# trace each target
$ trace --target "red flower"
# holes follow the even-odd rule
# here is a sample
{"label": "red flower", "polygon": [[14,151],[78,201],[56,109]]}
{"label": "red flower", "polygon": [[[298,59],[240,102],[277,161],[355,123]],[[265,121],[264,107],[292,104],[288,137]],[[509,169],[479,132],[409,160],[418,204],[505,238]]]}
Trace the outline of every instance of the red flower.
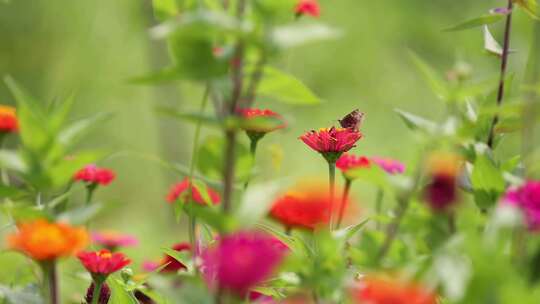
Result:
{"label": "red flower", "polygon": [[120,253],[112,253],[108,250],[99,250],[101,251],[89,252],[82,252],[78,254],[78,258],[86,269],[93,275],[104,275],[106,276],[117,271],[121,269],[127,265],[131,262],[124,254]]}
{"label": "red flower", "polygon": [[77,172],[74,177],[75,181],[83,181],[91,184],[95,184],[95,185],[99,184],[104,186],[109,184],[115,179],[115,175],[113,171],[109,169],[104,168],[100,168],[93,164],[91,164],[86,166],[82,169]]}
{"label": "red flower", "polygon": [[[187,196],[189,187],[191,191],[192,200],[199,204],[203,205],[207,205],[207,203],[202,196],[199,188],[195,184],[190,183],[189,178],[185,177],[180,183],[173,185],[166,199],[170,204],[181,198],[184,203],[186,198],[183,194]],[[207,193],[210,200],[212,204],[217,205],[220,201],[220,197],[218,193],[214,190],[209,187],[206,187]]]}
{"label": "red flower", "polygon": [[[167,265],[160,271],[165,272],[172,272],[176,273],[180,270],[187,270],[187,269],[186,265],[185,265],[174,258],[168,255],[165,255],[165,256],[161,262],[161,265]],[[186,251],[190,251],[191,249],[191,245],[187,243],[178,243],[173,246],[172,249],[179,252]]]}
{"label": "red flower", "polygon": [[300,192],[290,192],[279,198],[275,201],[270,211],[270,216],[281,223],[288,228],[300,228],[312,230],[321,225],[329,223],[330,217],[330,212],[332,204],[328,194],[321,193],[321,191],[308,191],[304,190]]}
{"label": "red flower", "polygon": [[458,184],[457,180],[462,164],[460,157],[454,154],[444,153],[436,153],[429,158],[427,167],[430,180],[424,190],[424,198],[433,211],[441,212],[442,211],[446,211],[458,202]]}
{"label": "red flower", "polygon": [[349,128],[339,128],[331,127],[330,129],[326,128],[321,129],[318,131],[310,131],[301,136],[300,139],[311,148],[321,154],[330,161],[336,161],[342,153],[346,152],[353,148],[358,140],[362,138],[362,133],[356,130]]}
{"label": "red flower", "polygon": [[336,167],[342,171],[344,173],[349,170],[353,169],[362,168],[369,168],[371,164],[370,164],[370,159],[364,156],[358,156],[346,153],[345,153],[338,159],[336,163]]}
{"label": "red flower", "polygon": [[0,105],[0,133],[12,133],[18,131],[18,121],[15,108],[8,106]]}
{"label": "red flower", "polygon": [[[268,109],[246,108],[237,110],[237,113],[247,121],[243,127],[245,131],[251,132],[262,133],[266,133],[280,129],[285,128],[286,124],[283,119],[281,115]],[[257,123],[249,125],[252,121]]]}
{"label": "red flower", "polygon": [[404,282],[398,280],[373,277],[369,277],[362,280],[358,289],[354,291],[353,296],[358,304],[436,304],[436,295],[422,286],[414,283]]}
{"label": "red flower", "polygon": [[317,1],[315,0],[300,0],[296,6],[295,9],[296,16],[309,15],[313,17],[319,17],[320,15],[320,7]]}

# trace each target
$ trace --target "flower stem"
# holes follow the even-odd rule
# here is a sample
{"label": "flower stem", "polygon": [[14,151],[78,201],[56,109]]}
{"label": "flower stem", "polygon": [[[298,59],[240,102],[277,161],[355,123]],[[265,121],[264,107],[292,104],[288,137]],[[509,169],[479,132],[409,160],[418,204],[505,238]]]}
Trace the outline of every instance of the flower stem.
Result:
{"label": "flower stem", "polygon": [[[382,203],[384,196],[384,192],[383,190],[379,188],[377,192],[375,204],[375,213],[378,218],[382,213]],[[376,229],[379,230],[380,230],[381,226],[380,221],[376,221]]]}
{"label": "flower stem", "polygon": [[93,197],[93,195],[97,187],[97,184],[93,183],[86,185],[86,194],[85,205],[89,205],[90,204]]}
{"label": "flower stem", "polygon": [[329,161],[328,163],[329,175],[329,186],[330,206],[330,217],[329,226],[330,230],[332,230],[333,224],[334,203],[335,191],[335,171],[336,165],[334,161]]}
{"label": "flower stem", "polygon": [[[497,106],[501,105],[504,97],[505,89],[505,82],[509,51],[510,49],[510,40],[512,21],[513,0],[508,0],[508,14],[506,18],[504,37],[503,51],[501,61],[500,75],[498,92],[497,97]],[[495,131],[495,127],[499,120],[499,115],[495,114],[492,121],[490,128],[489,135],[487,141],[487,145],[492,149],[494,144]]]}
{"label": "flower stem", "polygon": [[[257,148],[260,138],[251,138],[250,141],[250,152],[252,159],[253,163],[255,163],[256,153]],[[247,189],[248,186],[250,181],[249,178],[248,179],[244,185],[244,190]]]}
{"label": "flower stem", "polygon": [[99,300],[101,292],[102,287],[104,282],[101,280],[94,280],[94,287],[92,297],[92,303],[90,304],[99,304]]}
{"label": "flower stem", "polygon": [[349,194],[351,185],[353,180],[347,179],[345,181],[342,198],[339,210],[339,214],[335,229],[339,229],[341,225],[343,217]]}
{"label": "flower stem", "polygon": [[46,277],[46,284],[47,284],[46,288],[48,303],[51,304],[60,304],[59,295],[59,290],[57,270],[57,264],[55,260],[44,263],[42,268]]}
{"label": "flower stem", "polygon": [[235,170],[236,135],[237,135],[235,130],[227,130],[225,134],[226,138],[225,155],[224,162],[223,183],[224,181],[223,190],[223,201],[222,208],[225,213],[230,213],[232,205],[232,197],[234,180]]}

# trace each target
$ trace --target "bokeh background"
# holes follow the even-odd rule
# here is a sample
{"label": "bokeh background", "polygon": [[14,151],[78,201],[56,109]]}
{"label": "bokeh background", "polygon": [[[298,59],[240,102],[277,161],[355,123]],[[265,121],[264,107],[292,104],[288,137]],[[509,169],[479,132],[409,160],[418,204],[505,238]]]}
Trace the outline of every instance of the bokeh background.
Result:
{"label": "bokeh background", "polygon": [[[161,254],[161,248],[186,239],[184,222],[176,223],[172,209],[164,200],[170,185],[181,177],[149,160],[133,156],[132,152],[187,164],[190,160],[193,126],[156,115],[154,108],[159,105],[173,105],[183,109],[195,109],[201,100],[202,88],[186,83],[176,83],[160,86],[141,86],[129,84],[128,79],[165,66],[168,61],[165,43],[150,39],[148,29],[155,24],[150,0],[12,0],[0,2],[0,75],[11,75],[35,95],[44,100],[53,100],[75,92],[77,99],[74,117],[82,117],[98,111],[110,111],[115,113],[114,119],[99,127],[82,145],[102,148],[117,154],[99,164],[116,170],[118,178],[111,186],[99,190],[96,197],[108,205],[92,226],[96,228],[114,229],[137,235],[141,242],[140,247],[126,251],[137,263],[147,258],[158,258]],[[326,167],[318,155],[309,151],[297,138],[304,131],[337,123],[337,119],[357,107],[367,114],[362,129],[365,135],[355,152],[370,155],[390,156],[407,162],[412,159],[415,148],[414,139],[394,112],[398,108],[440,120],[445,107],[430,91],[411,62],[407,51],[412,50],[428,61],[443,74],[452,67],[458,58],[471,64],[475,78],[481,79],[498,72],[498,60],[483,51],[482,32],[477,29],[460,32],[442,32],[444,28],[468,18],[477,16],[491,8],[505,5],[506,1],[428,0],[321,0],[323,21],[342,30],[343,36],[337,40],[294,49],[272,63],[298,77],[325,101],[320,107],[291,107],[259,100],[258,106],[271,108],[284,114],[291,121],[288,130],[270,135],[262,141],[258,161],[259,166],[266,166],[272,173],[260,178],[283,177],[301,178],[326,174]],[[528,51],[527,40],[530,36],[530,21],[521,11],[516,14],[512,48],[517,51],[512,55],[510,70],[521,77]],[[368,210],[371,193],[360,186],[353,189],[362,209]],[[13,104],[12,98],[3,82],[0,86],[0,104]],[[18,270],[14,269],[0,269],[0,279],[7,280]],[[500,38],[501,28],[494,26],[491,31]],[[14,253],[2,253],[0,259],[5,259]]]}

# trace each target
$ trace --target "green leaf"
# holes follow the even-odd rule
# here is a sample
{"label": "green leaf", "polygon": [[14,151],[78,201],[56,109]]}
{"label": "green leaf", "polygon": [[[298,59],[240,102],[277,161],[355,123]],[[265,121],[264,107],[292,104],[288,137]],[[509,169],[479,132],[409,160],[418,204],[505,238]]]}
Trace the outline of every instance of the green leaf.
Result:
{"label": "green leaf", "polygon": [[317,23],[311,23],[307,24],[303,23],[295,23],[291,25],[281,26],[274,28],[271,34],[271,37],[275,45],[283,49],[295,47],[312,43],[331,39],[335,39],[341,36],[341,33],[337,30],[325,25]]}
{"label": "green leaf", "polygon": [[58,142],[63,145],[68,146],[75,144],[78,140],[93,128],[100,126],[104,122],[112,117],[112,113],[98,113],[87,118],[81,119],[76,121],[69,126],[63,130],[58,134]]}
{"label": "green leaf", "polygon": [[265,96],[287,104],[300,105],[312,105],[321,103],[321,100],[307,87],[299,80],[293,76],[271,67],[266,67],[264,70],[263,77],[258,87],[257,91],[259,95]]}
{"label": "green leaf", "polygon": [[57,220],[60,221],[65,221],[70,223],[74,225],[79,225],[84,224],[96,216],[102,209],[103,205],[99,203],[92,203],[88,205],[70,210],[58,215]]}
{"label": "green leaf", "polygon": [[430,134],[435,133],[437,129],[437,124],[432,121],[416,115],[397,109],[395,110],[405,123],[409,129],[414,130],[421,130],[426,132]]}
{"label": "green leaf", "polygon": [[123,286],[118,279],[114,276],[110,276],[107,280],[107,284],[111,290],[111,296],[109,302],[116,304],[137,304],[139,303],[133,295],[129,291],[125,290]]}
{"label": "green leaf", "polygon": [[426,63],[426,62],[413,52],[408,52],[413,62],[425,80],[429,85],[438,98],[442,100],[447,102],[449,101],[450,91],[445,83],[431,66]]}
{"label": "green leaf", "polygon": [[486,155],[477,155],[471,177],[471,181],[475,195],[475,199],[479,207],[486,208],[495,204],[500,195],[505,189],[505,182],[502,173]]}
{"label": "green leaf", "polygon": [[24,194],[24,191],[15,187],[4,185],[0,184],[0,198],[9,198],[17,196]]}
{"label": "green leaf", "polygon": [[227,214],[222,213],[219,208],[215,208],[210,206],[203,206],[194,202],[189,204],[183,204],[184,211],[194,215],[203,222],[207,224],[217,230],[221,232],[230,232],[235,230],[239,225],[235,218]]}
{"label": "green leaf", "polygon": [[486,26],[483,27],[484,39],[484,48],[488,53],[496,56],[501,57],[503,53],[503,49],[493,36],[489,30],[490,29]]}
{"label": "green leaf", "polygon": [[533,18],[537,20],[540,20],[540,18],[537,0],[513,0],[514,3],[523,9]]}
{"label": "green leaf", "polygon": [[497,22],[505,18],[505,15],[501,14],[488,14],[467,20],[456,25],[450,27],[444,30],[445,31],[457,31],[469,29],[489,24],[492,24]]}
{"label": "green leaf", "polygon": [[378,166],[373,165],[368,168],[359,168],[355,169],[347,170],[345,176],[350,179],[359,180],[374,184],[380,188],[387,190],[392,190],[388,178],[388,174]]}
{"label": "green leaf", "polygon": [[183,251],[178,251],[171,248],[164,247],[162,250],[163,252],[177,261],[181,263],[187,267],[187,271],[190,272],[192,269],[192,264],[193,264],[189,256],[189,252]]}
{"label": "green leaf", "polygon": [[216,117],[207,114],[203,114],[199,112],[181,112],[175,109],[168,107],[160,107],[156,108],[157,113],[162,115],[180,120],[185,121],[196,124],[200,122],[204,125],[208,126],[221,128],[223,124]]}
{"label": "green leaf", "polygon": [[166,67],[161,70],[144,75],[140,76],[134,77],[128,80],[129,83],[138,84],[144,84],[149,85],[166,83],[182,79],[181,71],[174,67]]}
{"label": "green leaf", "polygon": [[25,287],[9,287],[4,285],[0,285],[0,298],[4,298],[7,302],[6,304],[43,304],[44,302],[41,295],[39,287],[36,285],[32,284]]}
{"label": "green leaf", "polygon": [[179,4],[177,0],[154,0],[152,1],[155,17],[159,20],[165,20],[169,18],[173,17],[179,14],[180,10]]}
{"label": "green leaf", "polygon": [[243,226],[251,226],[266,215],[279,191],[281,189],[282,183],[278,182],[269,182],[267,183],[250,185],[246,192],[244,194],[240,207],[236,213],[236,216]]}
{"label": "green leaf", "polygon": [[0,168],[4,168],[9,169],[20,172],[25,172],[28,170],[28,166],[25,161],[17,152],[9,150],[0,150]]}

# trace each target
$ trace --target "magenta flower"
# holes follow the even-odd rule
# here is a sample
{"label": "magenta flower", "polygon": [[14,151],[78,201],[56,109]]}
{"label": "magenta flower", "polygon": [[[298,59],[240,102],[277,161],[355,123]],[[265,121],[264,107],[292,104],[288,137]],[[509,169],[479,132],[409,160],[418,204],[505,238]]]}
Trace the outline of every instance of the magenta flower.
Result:
{"label": "magenta flower", "polygon": [[359,156],[347,153],[345,153],[337,160],[336,165],[336,167],[342,171],[344,173],[345,173],[350,170],[354,169],[363,168],[369,168],[370,166],[370,159],[364,156]]}
{"label": "magenta flower", "polygon": [[520,209],[523,212],[526,224],[529,230],[535,232],[540,232],[540,181],[536,181],[530,180],[520,187],[510,188],[505,195],[502,202],[516,207]]}
{"label": "magenta flower", "polygon": [[400,174],[404,173],[405,169],[405,165],[402,163],[396,160],[390,158],[376,157],[371,157],[371,161],[375,163],[382,169],[388,173],[391,174]]}
{"label": "magenta flower", "polygon": [[218,240],[216,245],[205,249],[201,255],[203,262],[201,269],[209,285],[216,290],[225,290],[242,297],[246,295],[250,289],[268,279],[283,260],[287,251],[285,246],[280,242],[276,242],[275,238],[265,233],[259,232],[242,231],[222,237]]}
{"label": "magenta flower", "polygon": [[132,247],[138,245],[138,239],[132,235],[124,234],[114,231],[102,231],[98,232],[93,232],[91,236],[93,242],[102,246],[112,251],[113,251],[119,247]]}

